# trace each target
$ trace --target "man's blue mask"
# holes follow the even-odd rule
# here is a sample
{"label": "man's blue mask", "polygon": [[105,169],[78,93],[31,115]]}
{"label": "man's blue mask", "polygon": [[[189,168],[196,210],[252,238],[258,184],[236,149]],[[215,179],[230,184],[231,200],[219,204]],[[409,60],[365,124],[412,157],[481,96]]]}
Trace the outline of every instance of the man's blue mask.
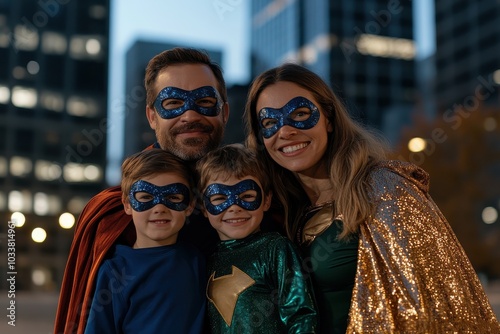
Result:
{"label": "man's blue mask", "polygon": [[129,193],[129,202],[134,211],[140,212],[148,210],[159,204],[163,204],[168,208],[177,211],[183,211],[189,206],[190,200],[190,193],[188,187],[181,183],[175,183],[164,186],[158,186],[143,180],[139,180],[133,184]]}
{"label": "man's blue mask", "polygon": [[155,110],[156,110],[162,119],[171,119],[179,116],[188,110],[193,110],[202,115],[211,117],[219,114],[224,104],[219,93],[214,87],[208,86],[204,86],[191,91],[187,91],[176,87],[166,87],[160,91],[154,103]]}
{"label": "man's blue mask", "polygon": [[[204,201],[205,207],[210,214],[214,215],[218,215],[220,214],[231,206],[235,204],[246,210],[253,211],[260,207],[262,200],[262,191],[258,184],[254,180],[246,179],[236,184],[231,186],[215,183],[208,186],[204,193]],[[256,192],[256,196],[251,196],[251,200],[246,199],[241,197],[242,194],[249,190],[253,190]],[[211,200],[215,198],[217,202],[223,201],[215,206]]]}
{"label": "man's blue mask", "polygon": [[309,129],[313,127],[317,124],[320,117],[320,113],[318,108],[311,101],[306,98],[298,96],[292,99],[285,105],[281,108],[277,109],[271,108],[263,108],[258,112],[259,124],[262,130],[263,137],[267,139],[276,134],[283,126],[288,125],[298,129]]}

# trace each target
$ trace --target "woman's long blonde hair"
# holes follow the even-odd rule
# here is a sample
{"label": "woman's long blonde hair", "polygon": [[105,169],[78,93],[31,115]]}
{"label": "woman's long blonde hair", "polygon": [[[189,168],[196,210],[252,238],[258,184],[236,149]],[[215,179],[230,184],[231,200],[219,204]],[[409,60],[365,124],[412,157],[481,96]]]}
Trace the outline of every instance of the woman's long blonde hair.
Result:
{"label": "woman's long blonde hair", "polygon": [[316,74],[302,66],[295,64],[285,64],[264,72],[254,79],[250,88],[245,109],[244,117],[247,130],[246,145],[256,151],[258,159],[262,161],[266,168],[273,186],[274,199],[279,202],[273,205],[280,205],[285,217],[285,226],[289,238],[295,239],[301,217],[305,209],[310,203],[295,174],[282,167],[271,158],[264,146],[258,122],[256,106],[260,94],[266,87],[281,81],[291,82],[309,91],[319,104],[319,108],[333,126],[333,132],[326,134],[328,138],[328,146],[324,157],[328,170],[329,177],[336,195],[333,209],[335,214],[343,214],[344,229],[339,238],[344,238],[358,231],[359,224],[372,213],[372,206],[368,199],[368,190],[367,177],[373,166],[386,158],[387,151],[385,142],[371,130],[365,128],[351,117],[343,104],[328,85]]}

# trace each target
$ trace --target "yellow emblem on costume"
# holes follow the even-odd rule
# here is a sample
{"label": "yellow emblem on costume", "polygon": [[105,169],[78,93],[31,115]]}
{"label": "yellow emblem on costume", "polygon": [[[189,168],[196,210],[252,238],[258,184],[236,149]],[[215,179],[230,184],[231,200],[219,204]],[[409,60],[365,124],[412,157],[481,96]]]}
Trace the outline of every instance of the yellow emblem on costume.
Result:
{"label": "yellow emblem on costume", "polygon": [[227,325],[230,326],[238,298],[240,294],[254,284],[256,283],[251,277],[237,267],[232,266],[232,273],[230,274],[215,278],[215,272],[210,276],[207,288],[207,297],[214,305],[223,318]]}

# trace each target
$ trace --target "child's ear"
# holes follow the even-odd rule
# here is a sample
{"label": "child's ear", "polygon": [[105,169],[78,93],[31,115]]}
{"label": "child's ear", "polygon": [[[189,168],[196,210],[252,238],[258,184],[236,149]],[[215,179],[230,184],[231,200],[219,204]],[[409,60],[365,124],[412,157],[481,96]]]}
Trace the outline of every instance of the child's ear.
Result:
{"label": "child's ear", "polygon": [[186,217],[191,215],[193,212],[196,206],[196,201],[195,199],[191,201],[189,205],[185,210]]}
{"label": "child's ear", "polygon": [[264,211],[270,210],[269,209],[271,205],[272,197],[272,192],[270,192],[264,196],[263,207]]}
{"label": "child's ear", "polygon": [[132,215],[132,211],[133,211],[131,207],[130,202],[129,203],[128,198],[124,199],[122,199],[123,207],[124,205],[124,210],[127,215]]}
{"label": "child's ear", "polygon": [[207,212],[205,207],[204,205],[200,205],[200,209],[204,216],[204,217],[208,218]]}

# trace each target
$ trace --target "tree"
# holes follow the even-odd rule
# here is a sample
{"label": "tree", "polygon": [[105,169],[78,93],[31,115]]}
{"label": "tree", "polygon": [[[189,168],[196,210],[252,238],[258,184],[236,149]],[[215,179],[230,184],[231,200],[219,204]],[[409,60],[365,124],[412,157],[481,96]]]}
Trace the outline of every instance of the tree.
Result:
{"label": "tree", "polygon": [[[420,117],[415,117],[414,126],[402,130],[401,139],[395,150],[393,158],[412,162],[421,167],[429,173],[431,178],[430,194],[448,220],[476,270],[495,277],[500,277],[500,237],[500,219],[490,225],[484,223],[481,216],[483,209],[487,206],[494,206],[498,211],[500,207],[500,108],[480,105],[473,109],[457,108],[440,115],[432,121],[426,121]],[[409,140],[417,136],[426,140],[425,150],[418,152],[411,152],[408,147]]]}

